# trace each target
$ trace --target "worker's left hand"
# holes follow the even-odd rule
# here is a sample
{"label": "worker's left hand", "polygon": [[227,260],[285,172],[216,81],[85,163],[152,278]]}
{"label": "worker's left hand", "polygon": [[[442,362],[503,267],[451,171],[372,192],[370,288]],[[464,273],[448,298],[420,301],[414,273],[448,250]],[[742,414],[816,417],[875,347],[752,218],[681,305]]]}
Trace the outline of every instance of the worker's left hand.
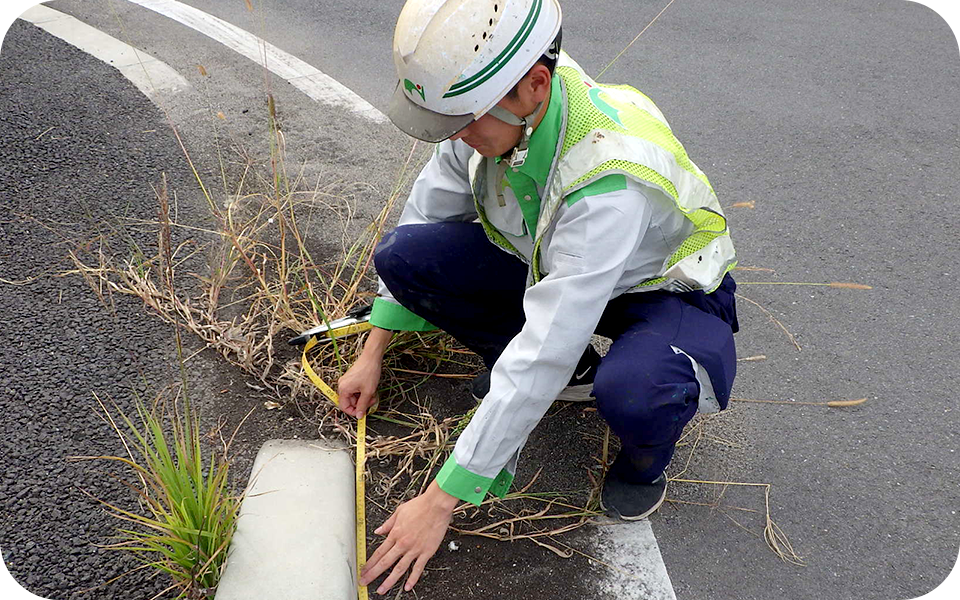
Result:
{"label": "worker's left hand", "polygon": [[360,585],[367,585],[395,564],[391,573],[377,589],[377,594],[384,594],[400,580],[409,569],[410,573],[404,586],[405,591],[410,591],[417,582],[427,562],[436,552],[452,519],[452,513],[459,500],[440,489],[435,480],[423,494],[399,506],[393,514],[375,533],[387,536],[365,565],[360,576]]}

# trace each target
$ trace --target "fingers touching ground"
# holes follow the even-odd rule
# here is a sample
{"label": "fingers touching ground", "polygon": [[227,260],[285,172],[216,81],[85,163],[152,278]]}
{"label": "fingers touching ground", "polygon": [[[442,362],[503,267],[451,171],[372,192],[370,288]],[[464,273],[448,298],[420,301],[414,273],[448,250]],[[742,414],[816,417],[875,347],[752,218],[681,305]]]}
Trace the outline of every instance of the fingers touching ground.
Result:
{"label": "fingers touching ground", "polygon": [[403,577],[409,569],[410,573],[403,588],[408,591],[417,583],[429,559],[436,553],[450,523],[457,499],[445,493],[433,482],[425,493],[408,502],[401,504],[393,514],[375,533],[388,536],[371,557],[361,573],[360,584],[366,585],[393,567],[389,575],[377,589],[377,593],[384,594]]}

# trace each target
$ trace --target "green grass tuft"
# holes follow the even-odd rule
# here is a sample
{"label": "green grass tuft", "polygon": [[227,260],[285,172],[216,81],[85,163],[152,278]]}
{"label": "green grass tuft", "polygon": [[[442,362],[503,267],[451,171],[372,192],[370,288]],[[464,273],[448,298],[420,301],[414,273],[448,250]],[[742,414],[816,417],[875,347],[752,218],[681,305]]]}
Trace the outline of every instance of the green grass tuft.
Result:
{"label": "green grass tuft", "polygon": [[114,517],[131,524],[118,530],[121,539],[107,548],[132,552],[142,564],[158,570],[172,577],[172,584],[164,592],[177,591],[177,598],[198,599],[212,597],[219,582],[238,514],[240,499],[230,494],[228,483],[229,462],[227,458],[228,444],[204,452],[197,415],[175,402],[158,402],[150,410],[138,400],[136,420],[114,406],[121,425],[101,399],[96,397],[103,416],[116,432],[127,452],[127,456],[78,457],[112,461],[125,465],[133,477],[124,481],[125,485],[135,491],[141,507],[140,511],[129,510],[99,499]]}

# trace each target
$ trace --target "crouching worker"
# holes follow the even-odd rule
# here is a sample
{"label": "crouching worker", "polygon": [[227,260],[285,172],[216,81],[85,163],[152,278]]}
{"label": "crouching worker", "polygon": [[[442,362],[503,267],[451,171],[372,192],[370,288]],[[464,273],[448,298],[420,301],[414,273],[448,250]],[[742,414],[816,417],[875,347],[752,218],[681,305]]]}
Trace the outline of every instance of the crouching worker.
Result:
{"label": "crouching worker", "polygon": [[[411,136],[437,144],[436,152],[415,182],[397,228],[384,237],[374,257],[381,284],[370,322],[374,325],[359,359],[338,382],[341,409],[359,418],[374,404],[384,351],[394,331],[441,329],[481,356],[490,371],[473,382],[474,394],[482,403],[437,476],[423,494],[401,505],[375,533],[386,535],[360,576],[364,585],[390,570],[377,592],[384,593],[409,572],[404,588],[411,589],[440,545],[459,501],[479,504],[487,494],[506,495],[526,439],[555,399],[591,400],[623,444],[601,489],[603,509],[623,519],[641,519],[659,508],[666,494],[666,469],[683,428],[698,410],[719,410],[727,405],[736,367],[733,333],[738,330],[731,271],[736,260],[725,217],[707,178],[689,158],[654,103],[631,87],[599,85],[560,49],[561,13],[557,0],[407,0],[395,28],[394,55],[399,80],[388,113],[394,124]],[[588,343],[595,332],[614,341],[603,360]]]}

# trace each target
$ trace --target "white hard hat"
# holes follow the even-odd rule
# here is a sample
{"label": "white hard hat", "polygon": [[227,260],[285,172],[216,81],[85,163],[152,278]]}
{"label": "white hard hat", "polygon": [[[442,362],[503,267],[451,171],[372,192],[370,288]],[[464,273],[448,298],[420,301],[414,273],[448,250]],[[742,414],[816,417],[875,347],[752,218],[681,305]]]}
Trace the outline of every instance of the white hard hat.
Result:
{"label": "white hard hat", "polygon": [[399,81],[387,113],[395,125],[409,135],[430,142],[441,141],[456,133],[490,110],[515,86],[551,45],[561,27],[561,10],[557,0],[408,0],[399,15],[394,38],[394,58]]}

